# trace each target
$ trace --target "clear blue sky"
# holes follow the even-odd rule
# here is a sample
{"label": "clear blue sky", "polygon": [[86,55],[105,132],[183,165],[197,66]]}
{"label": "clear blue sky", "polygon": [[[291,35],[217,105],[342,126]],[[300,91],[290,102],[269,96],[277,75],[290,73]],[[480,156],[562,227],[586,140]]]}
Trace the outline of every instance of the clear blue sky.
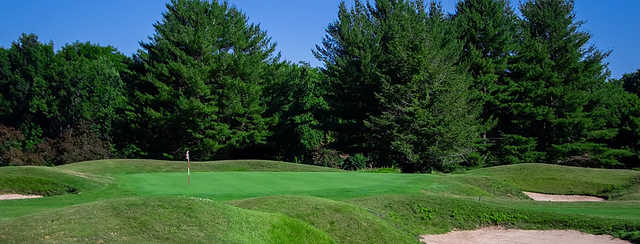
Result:
{"label": "clear blue sky", "polygon": [[[18,1],[4,1],[0,10],[0,46],[7,48],[23,33],[36,33],[43,42],[53,41],[57,48],[67,43],[75,41],[88,41],[105,45],[111,45],[128,55],[133,54],[139,47],[137,42],[144,40],[153,33],[152,24],[159,20],[164,9],[166,0],[114,0],[104,1],[82,0],[22,0]],[[230,0],[246,13],[252,22],[261,24],[278,44],[278,48],[286,59],[293,61],[305,61],[315,65],[320,65],[310,52],[322,40],[326,26],[335,19],[339,0]],[[614,50],[608,61],[614,77],[640,69],[640,45],[636,42],[640,36],[640,0],[576,0],[576,11],[578,19],[588,21],[582,28],[593,35],[592,43],[602,50]],[[448,13],[453,11],[456,0],[442,0],[443,4]],[[514,0],[515,5],[520,1]]]}

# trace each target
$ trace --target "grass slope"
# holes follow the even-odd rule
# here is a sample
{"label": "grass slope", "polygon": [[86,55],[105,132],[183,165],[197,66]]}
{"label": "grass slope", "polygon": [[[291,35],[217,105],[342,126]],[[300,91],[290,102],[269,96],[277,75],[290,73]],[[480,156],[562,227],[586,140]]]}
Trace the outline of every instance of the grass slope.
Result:
{"label": "grass slope", "polygon": [[158,173],[121,175],[116,178],[120,188],[143,195],[181,195],[202,197],[220,200],[228,200],[277,195],[299,195],[320,197],[338,200],[359,197],[386,194],[419,194],[423,192],[490,197],[498,195],[521,194],[514,188],[492,181],[487,177],[465,176],[447,176],[412,174],[376,174],[349,172],[209,172],[191,174],[191,184],[187,187],[187,178],[185,173]]}
{"label": "grass slope", "polygon": [[466,174],[475,175],[486,176],[503,181],[508,184],[513,184],[526,191],[554,194],[574,194],[598,196],[613,199],[621,197],[624,195],[633,193],[628,191],[640,178],[640,172],[636,171],[626,170],[594,169],[542,164],[520,164],[480,169],[471,171]]}
{"label": "grass slope", "polygon": [[306,222],[323,231],[340,243],[418,243],[418,238],[410,235],[395,228],[388,223],[364,209],[347,203],[320,198],[293,196],[280,196],[278,197],[271,197],[257,198],[235,201],[231,204],[243,208],[268,212],[273,213],[282,213],[286,215]]}
{"label": "grass slope", "polygon": [[[103,160],[67,165],[54,168],[26,167],[0,168],[0,192],[41,193],[53,196],[40,199],[0,201],[0,243],[45,241],[56,242],[189,242],[193,239],[221,243],[391,243],[415,243],[419,234],[442,233],[456,229],[472,229],[489,225],[499,225],[528,229],[573,229],[596,234],[609,234],[640,243],[640,209],[637,201],[620,201],[638,199],[640,171],[587,169],[550,165],[528,164],[479,169],[460,174],[376,174],[357,172],[347,172],[319,167],[269,161],[247,160],[194,163],[191,185],[187,186],[183,162],[143,160]],[[609,197],[616,200],[597,203],[554,203],[530,201],[521,190],[559,194],[583,194]],[[202,200],[203,197],[220,201]]]}
{"label": "grass slope", "polygon": [[78,243],[128,242],[133,243],[191,243],[197,242],[206,243],[335,243],[331,238],[308,224],[279,214],[272,214],[240,209],[208,200],[183,198],[132,198],[126,199],[104,201],[67,208],[60,211],[48,212],[10,220],[0,221],[0,243],[31,243],[35,242]]}
{"label": "grass slope", "polygon": [[69,193],[75,193],[92,189],[104,184],[106,179],[100,177],[90,176],[59,170],[54,168],[36,167],[2,167],[0,170],[0,193],[34,194],[48,196],[59,195]]}
{"label": "grass slope", "polygon": [[[186,162],[176,161],[144,160],[128,159],[115,159],[111,160],[104,160],[84,162],[64,165],[57,168],[59,168],[78,172],[102,175],[110,175],[144,173],[177,172],[186,172]],[[289,172],[336,172],[342,170],[317,166],[264,160],[230,160],[226,161],[202,162],[191,162],[191,168],[192,172],[210,172],[247,171]]]}
{"label": "grass slope", "polygon": [[[532,201],[512,200],[497,201],[496,199],[482,200],[460,197],[450,197],[426,194],[422,196],[397,195],[393,196],[378,196],[354,199],[347,201],[352,204],[367,209],[376,215],[387,221],[396,228],[415,235],[428,233],[433,234],[445,233],[457,229],[467,230],[496,225],[522,229],[568,229],[577,230],[594,234],[607,234],[637,242],[640,242],[640,211],[637,207],[637,202],[626,204],[626,209],[619,213],[618,218],[608,215],[611,214],[591,213],[594,211],[613,210],[624,205],[591,204],[585,203],[561,204],[537,203]],[[623,216],[624,211],[633,215]],[[578,211],[574,211],[576,207],[582,208]],[[548,207],[555,208],[549,211]]]}

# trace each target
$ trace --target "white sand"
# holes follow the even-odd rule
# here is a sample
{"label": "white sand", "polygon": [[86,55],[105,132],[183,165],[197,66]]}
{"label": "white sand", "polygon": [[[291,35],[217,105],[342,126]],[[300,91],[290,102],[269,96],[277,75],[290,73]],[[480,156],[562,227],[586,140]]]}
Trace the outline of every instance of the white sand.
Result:
{"label": "white sand", "polygon": [[554,195],[537,193],[527,192],[522,192],[525,194],[535,201],[540,201],[563,202],[594,202],[605,201],[605,199],[597,197],[577,195]]}
{"label": "white sand", "polygon": [[429,244],[521,244],[550,244],[554,243],[563,244],[630,244],[630,242],[618,239],[605,235],[594,235],[582,233],[577,231],[559,230],[546,231],[528,230],[508,230],[501,227],[491,227],[473,231],[462,231],[452,232],[441,235],[427,235],[421,236],[421,242]]}
{"label": "white sand", "polygon": [[0,200],[10,200],[27,199],[41,198],[44,196],[34,195],[30,195],[12,194],[4,194],[0,195]]}

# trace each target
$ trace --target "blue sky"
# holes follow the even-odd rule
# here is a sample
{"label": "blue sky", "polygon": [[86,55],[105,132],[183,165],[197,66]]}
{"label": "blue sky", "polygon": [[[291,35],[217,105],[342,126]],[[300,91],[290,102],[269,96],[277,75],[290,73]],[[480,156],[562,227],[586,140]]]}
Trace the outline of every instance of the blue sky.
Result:
{"label": "blue sky", "polygon": [[[153,33],[152,24],[159,20],[164,9],[166,0],[119,0],[101,1],[79,0],[23,0],[19,1],[5,1],[0,9],[0,46],[7,48],[23,33],[36,33],[43,42],[53,41],[56,47],[75,41],[88,41],[105,45],[111,45],[128,55],[133,54],[139,47],[138,42],[144,40]],[[315,65],[320,65],[310,52],[315,45],[320,43],[324,35],[324,30],[328,24],[336,19],[337,7],[340,0],[229,0],[246,13],[252,22],[260,24],[278,44],[278,48],[286,59],[293,61],[305,61]],[[578,19],[588,22],[582,28],[593,35],[592,43],[602,50],[614,50],[608,60],[613,78],[640,69],[640,46],[636,42],[640,36],[640,0],[576,0],[576,12]],[[442,0],[446,11],[452,12],[457,0]],[[520,1],[514,0],[515,5]]]}

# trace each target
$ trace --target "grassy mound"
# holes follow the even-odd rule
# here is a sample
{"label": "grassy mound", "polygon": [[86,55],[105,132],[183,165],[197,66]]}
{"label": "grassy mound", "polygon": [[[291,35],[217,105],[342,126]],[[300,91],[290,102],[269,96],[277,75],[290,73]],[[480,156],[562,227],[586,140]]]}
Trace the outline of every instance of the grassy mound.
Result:
{"label": "grassy mound", "polygon": [[243,200],[232,202],[233,205],[243,208],[276,213],[281,213],[294,218],[302,220],[325,232],[330,236],[340,243],[418,243],[417,235],[412,236],[395,228],[388,223],[364,209],[350,204],[319,198],[291,196],[282,196],[278,197],[268,197]]}
{"label": "grassy mound", "polygon": [[527,199],[519,191],[517,187],[510,186],[486,177],[472,176],[449,176],[408,174],[377,174],[350,172],[200,172],[191,174],[191,184],[187,186],[187,178],[185,173],[154,173],[121,175],[116,177],[120,187],[125,190],[143,195],[181,195],[192,196],[222,200],[230,200],[279,195],[300,195],[327,198],[336,200],[385,194],[418,194],[425,192],[447,195],[458,195],[476,197],[507,197]]}
{"label": "grassy mound", "polygon": [[133,243],[184,243],[203,242],[210,243],[336,243],[325,234],[305,223],[279,214],[271,214],[241,209],[207,200],[184,198],[131,198],[127,199],[104,201],[71,207],[56,211],[21,217],[0,222],[0,243],[31,243],[35,242],[78,243],[128,242]]}
{"label": "grassy mound", "polygon": [[2,167],[0,170],[0,193],[36,194],[46,196],[59,195],[67,193],[75,193],[92,189],[102,184],[99,178],[82,175],[72,172],[58,170],[54,168],[36,167]]}
{"label": "grassy mound", "polygon": [[[64,169],[79,172],[106,175],[170,172],[186,172],[186,162],[176,161],[143,160],[127,159],[116,159],[114,160],[104,160],[84,162],[64,165],[57,167]],[[256,171],[279,172],[334,172],[342,170],[316,166],[264,160],[231,160],[229,161],[199,162],[192,162],[191,169],[194,172],[210,172],[214,171],[218,172],[235,171]]]}
{"label": "grassy mound", "polygon": [[628,170],[593,169],[543,164],[520,164],[480,169],[471,171],[467,174],[486,176],[515,185],[526,191],[554,194],[570,194],[589,195],[603,197],[611,199],[623,196],[640,178],[640,172]]}
{"label": "grassy mound", "polygon": [[515,200],[478,200],[460,197],[451,197],[426,194],[422,196],[412,195],[378,196],[349,200],[351,204],[365,208],[386,221],[396,228],[415,235],[426,234],[440,234],[455,230],[471,230],[489,226],[504,226],[522,229],[570,229],[595,234],[608,234],[613,236],[638,242],[640,241],[640,212],[635,203],[585,203],[563,204],[538,203],[529,201]]}

